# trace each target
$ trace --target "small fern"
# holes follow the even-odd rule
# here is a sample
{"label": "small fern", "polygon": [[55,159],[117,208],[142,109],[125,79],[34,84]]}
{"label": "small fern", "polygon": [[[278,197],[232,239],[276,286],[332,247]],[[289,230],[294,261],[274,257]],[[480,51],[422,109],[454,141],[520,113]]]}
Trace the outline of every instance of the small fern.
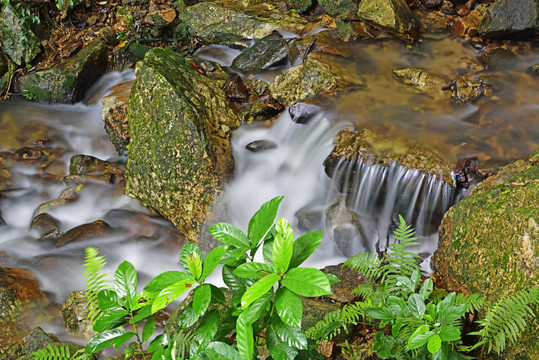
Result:
{"label": "small fern", "polygon": [[191,342],[192,343],[195,333],[191,330],[184,330],[177,332],[174,336],[173,341],[172,358],[174,359],[181,360],[185,359],[189,352]]}
{"label": "small fern", "polygon": [[86,287],[85,287],[87,302],[89,310],[88,319],[93,322],[102,315],[97,303],[97,294],[102,290],[111,288],[109,281],[104,278],[109,274],[105,273],[100,275],[100,270],[106,265],[106,261],[104,257],[99,255],[99,250],[93,247],[85,248],[85,258],[84,265],[85,269],[84,274],[86,274]]}
{"label": "small fern", "polygon": [[511,343],[514,343],[519,335],[526,328],[526,317],[535,317],[535,313],[531,306],[535,306],[539,305],[539,288],[535,288],[510,295],[506,294],[497,301],[493,308],[486,312],[485,319],[477,321],[482,328],[482,330],[475,332],[469,334],[481,336],[481,341],[470,349],[473,349],[485,343],[488,347],[487,351],[491,353],[493,346],[499,355],[505,348],[508,338]]}
{"label": "small fern", "polygon": [[456,294],[456,304],[465,304],[467,307],[467,312],[471,313],[479,310],[482,308],[491,306],[488,303],[485,298],[478,294]]}
{"label": "small fern", "polygon": [[343,330],[348,334],[348,326],[357,325],[364,318],[365,314],[363,309],[373,304],[369,301],[365,302],[357,302],[353,304],[344,305],[341,309],[338,309],[326,315],[323,320],[319,321],[316,325],[310,328],[306,332],[307,336],[315,340],[326,339],[330,340],[341,333]]}
{"label": "small fern", "polygon": [[74,360],[87,358],[90,356],[84,353],[84,349],[81,349],[71,356],[69,347],[65,345],[51,346],[53,345],[49,344],[45,348],[32,352],[32,360]]}
{"label": "small fern", "polygon": [[382,262],[376,253],[369,253],[361,254],[361,253],[348,259],[344,262],[343,266],[347,266],[355,271],[359,274],[367,279],[372,282],[381,275],[381,264]]}

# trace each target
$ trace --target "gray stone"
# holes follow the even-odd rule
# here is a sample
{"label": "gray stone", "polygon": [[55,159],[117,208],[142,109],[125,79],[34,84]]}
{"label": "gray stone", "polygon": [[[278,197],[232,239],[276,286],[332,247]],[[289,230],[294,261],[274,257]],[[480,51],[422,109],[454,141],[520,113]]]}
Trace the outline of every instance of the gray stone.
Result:
{"label": "gray stone", "polygon": [[288,45],[281,35],[277,32],[274,32],[269,35],[255,42],[252,46],[241,53],[232,61],[232,66],[245,73],[256,73],[276,65],[282,64],[288,60]]}
{"label": "gray stone", "polygon": [[515,37],[532,37],[538,33],[539,29],[539,0],[498,0],[488,8],[486,13],[478,28],[480,36],[487,38],[506,38],[511,39]]}
{"label": "gray stone", "polygon": [[[4,5],[0,14],[0,43],[3,50],[17,65],[29,64],[41,51],[40,43],[37,37],[23,20],[11,4]],[[26,6],[22,4],[20,6]]]}

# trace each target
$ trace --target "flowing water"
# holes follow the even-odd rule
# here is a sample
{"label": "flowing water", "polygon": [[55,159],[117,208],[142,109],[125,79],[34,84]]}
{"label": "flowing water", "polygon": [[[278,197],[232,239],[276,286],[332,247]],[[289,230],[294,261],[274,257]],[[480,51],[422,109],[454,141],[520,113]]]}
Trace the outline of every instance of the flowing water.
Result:
{"label": "flowing water", "polygon": [[[293,123],[286,111],[271,128],[242,126],[233,134],[233,148],[236,165],[234,180],[225,185],[224,201],[227,211],[225,220],[245,229],[250,217],[262,203],[278,195],[285,195],[279,214],[289,219],[298,233],[309,230],[326,230],[324,242],[311,264],[319,266],[338,263],[344,259],[341,250],[332,239],[336,233],[333,225],[325,216],[326,209],[341,193],[347,196],[350,209],[359,215],[357,240],[348,251],[382,251],[391,243],[390,234],[396,223],[396,214],[401,214],[417,228],[422,244],[415,250],[427,254],[424,269],[429,272],[428,257],[437,247],[436,226],[456,196],[452,187],[441,181],[439,176],[428,175],[393,164],[390,168],[357,161],[343,161],[337,165],[333,181],[324,173],[323,162],[332,149],[334,136],[346,126],[365,127],[390,137],[410,137],[433,149],[451,162],[462,156],[477,156],[484,161],[496,160],[505,162],[526,157],[539,146],[539,95],[536,78],[525,70],[528,66],[539,63],[539,56],[534,43],[502,70],[484,70],[479,74],[492,78],[493,95],[484,97],[477,103],[457,107],[450,100],[417,93],[393,78],[391,71],[399,67],[420,66],[450,80],[459,74],[473,72],[479,50],[451,37],[427,34],[421,43],[410,45],[396,41],[346,43],[348,57],[334,56],[335,64],[364,77],[367,85],[357,90],[329,99],[333,112],[322,114],[306,124]],[[107,160],[119,160],[104,131],[100,113],[101,105],[46,105],[18,99],[0,105],[0,151],[11,151],[42,142],[54,160],[45,164],[33,161],[19,161],[10,170],[14,187],[0,190],[0,212],[6,224],[0,227],[0,266],[28,268],[37,276],[41,288],[55,303],[62,304],[70,292],[84,288],[82,269],[84,247],[98,246],[109,261],[106,271],[112,272],[121,261],[129,260],[136,266],[142,283],[159,272],[178,268],[179,241],[169,222],[153,214],[133,199],[117,193],[114,186],[106,184],[89,184],[80,190],[77,199],[64,206],[54,207],[49,213],[59,220],[62,231],[100,219],[106,219],[114,228],[126,214],[143,214],[152,232],[115,232],[105,238],[69,244],[60,248],[38,241],[40,235],[29,228],[33,215],[40,204],[56,199],[67,188],[60,178],[68,173],[70,157],[75,154],[91,155]],[[133,72],[108,74],[87,98],[99,97],[115,84],[133,78]],[[222,47],[211,47],[198,52],[198,57],[220,61],[227,67],[237,51]],[[276,148],[260,152],[247,151],[245,145],[261,139],[276,143]],[[46,328],[62,335],[58,322]],[[273,70],[259,76],[267,80],[281,69]]]}

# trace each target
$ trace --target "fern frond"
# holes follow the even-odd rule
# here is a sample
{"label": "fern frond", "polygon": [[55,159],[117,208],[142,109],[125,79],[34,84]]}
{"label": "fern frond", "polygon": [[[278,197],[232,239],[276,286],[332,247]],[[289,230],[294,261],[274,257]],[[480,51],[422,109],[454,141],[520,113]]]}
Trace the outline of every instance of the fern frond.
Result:
{"label": "fern frond", "polygon": [[103,256],[99,256],[99,250],[93,247],[85,248],[85,257],[84,266],[86,270],[82,273],[86,274],[86,287],[85,287],[87,302],[89,310],[88,318],[91,322],[95,322],[96,319],[101,316],[102,313],[99,308],[97,302],[97,294],[102,290],[112,288],[110,282],[104,278],[109,274],[100,274],[100,270],[106,265],[106,260]]}
{"label": "fern frond", "polygon": [[414,253],[406,251],[406,248],[414,245],[418,245],[421,243],[415,242],[418,238],[413,236],[415,232],[411,225],[407,225],[403,217],[399,215],[400,222],[399,226],[394,233],[394,237],[397,241],[390,245],[390,250],[386,257],[387,264],[385,264],[382,268],[384,275],[383,281],[387,286],[389,291],[392,292],[398,291],[397,285],[397,277],[401,276],[409,278],[414,271],[420,271],[421,269],[418,261],[421,257]]}
{"label": "fern frond", "polygon": [[479,310],[484,307],[490,307],[490,305],[485,298],[478,294],[457,294],[455,300],[455,305],[465,304],[467,307],[466,312],[474,312]]}
{"label": "fern frond", "polygon": [[367,279],[372,282],[381,275],[381,266],[382,262],[376,253],[369,253],[361,254],[361,253],[348,259],[344,262],[343,266],[347,266],[354,270]]}
{"label": "fern frond", "polygon": [[366,300],[371,299],[374,291],[374,287],[372,283],[364,283],[359,285],[354,289],[353,289],[351,293],[356,296],[356,297],[365,301]]}
{"label": "fern frond", "polygon": [[52,347],[50,343],[45,348],[32,352],[33,360],[69,360],[71,357],[69,348],[65,345]]}
{"label": "fern frond", "polygon": [[306,333],[310,338],[316,340],[325,339],[330,340],[341,333],[344,330],[347,334],[349,325],[356,325],[365,317],[364,309],[373,304],[369,301],[364,302],[357,302],[353,304],[345,305],[340,309],[338,309],[326,315],[323,320],[319,321],[316,325],[308,329]]}
{"label": "fern frond", "polygon": [[480,335],[481,339],[480,343],[487,343],[489,353],[493,347],[499,355],[504,349],[507,343],[507,337],[511,343],[514,343],[519,335],[526,328],[526,318],[531,317],[535,317],[535,312],[529,305],[539,305],[539,288],[535,288],[510,295],[504,294],[496,303],[486,314],[484,319],[477,322],[483,327],[479,332],[470,333],[473,335]]}
{"label": "fern frond", "polygon": [[192,342],[195,335],[194,331],[190,330],[183,330],[177,332],[174,336],[173,341],[172,358],[174,359],[181,360],[185,359],[189,352],[190,346]]}

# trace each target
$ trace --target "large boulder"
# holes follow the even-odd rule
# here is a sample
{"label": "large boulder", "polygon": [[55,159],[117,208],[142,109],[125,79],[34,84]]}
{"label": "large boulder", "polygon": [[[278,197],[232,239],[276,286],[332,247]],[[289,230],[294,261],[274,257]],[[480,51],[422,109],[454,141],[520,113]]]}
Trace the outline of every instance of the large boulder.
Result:
{"label": "large boulder", "polygon": [[[0,15],[0,45],[4,52],[10,57],[12,61],[18,65],[29,64],[41,51],[39,40],[12,5],[8,3],[7,5],[3,5]],[[25,4],[17,4],[24,8]]]}
{"label": "large boulder", "polygon": [[400,38],[410,41],[415,41],[418,36],[418,27],[405,0],[361,0],[358,6],[357,16],[361,19],[372,25],[383,29],[391,33]]}
{"label": "large boulder", "polygon": [[[539,286],[539,151],[526,160],[519,160],[502,168],[499,172],[479,184],[468,197],[450,209],[444,217],[440,228],[439,247],[435,255],[435,267],[442,286],[450,290],[468,291],[486,296],[490,302],[494,302],[507,292],[511,292]],[[511,346],[500,355],[501,359],[539,359],[539,344],[537,340],[539,333],[539,324],[536,318],[529,324],[528,329],[515,345]]]}
{"label": "large boulder", "polygon": [[84,95],[91,86],[106,70],[106,42],[99,38],[89,43],[75,55],[71,57],[65,62],[46,70],[37,70],[20,77],[19,79],[15,81],[14,86],[16,92],[31,94],[32,98],[40,102],[67,103],[73,103],[82,99]]}
{"label": "large boulder", "polygon": [[539,0],[497,0],[494,4],[489,7],[483,19],[479,25],[478,29],[480,36],[488,38],[498,38],[531,37],[539,33]]}
{"label": "large boulder", "polygon": [[145,204],[153,208],[172,221],[181,232],[191,241],[197,241],[204,218],[220,193],[222,182],[232,175],[234,164],[229,138],[233,129],[240,125],[237,117],[230,106],[222,89],[214,84],[212,80],[202,75],[187,61],[170,50],[155,49],[148,52],[143,60],[137,64],[136,72],[137,78],[132,88],[129,103],[129,121],[130,141],[126,171],[126,193],[138,198]]}

